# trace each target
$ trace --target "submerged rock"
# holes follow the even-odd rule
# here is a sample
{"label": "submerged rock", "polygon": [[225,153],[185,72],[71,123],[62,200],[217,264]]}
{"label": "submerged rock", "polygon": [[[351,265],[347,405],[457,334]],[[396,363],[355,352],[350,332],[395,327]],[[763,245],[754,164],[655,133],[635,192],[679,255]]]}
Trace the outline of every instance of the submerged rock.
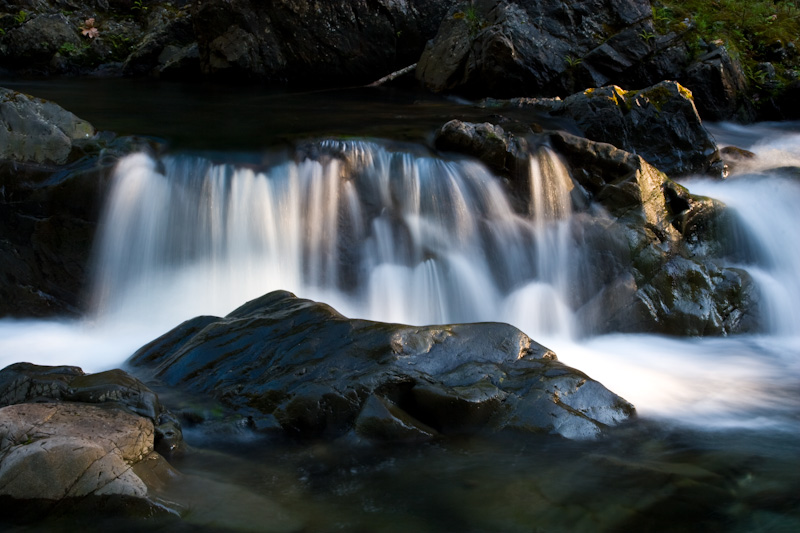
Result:
{"label": "submerged rock", "polygon": [[570,438],[591,438],[634,415],[634,407],[585,375],[558,362],[554,354],[510,325],[492,323],[417,327],[348,319],[326,305],[299,298],[279,290],[247,303],[224,318],[198,316],[137,351],[128,363],[168,386],[212,396],[252,420],[255,426],[269,426],[269,420],[277,421],[287,433],[305,437],[338,437],[352,433],[369,440],[416,441],[447,435],[510,430],[555,434]]}

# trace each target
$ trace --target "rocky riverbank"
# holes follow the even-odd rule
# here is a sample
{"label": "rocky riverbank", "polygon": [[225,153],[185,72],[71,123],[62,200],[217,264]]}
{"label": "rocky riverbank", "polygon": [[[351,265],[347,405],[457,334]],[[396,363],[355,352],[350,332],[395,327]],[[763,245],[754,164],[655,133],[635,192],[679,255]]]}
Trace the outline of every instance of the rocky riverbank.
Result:
{"label": "rocky riverbank", "polygon": [[[247,80],[300,87],[337,87],[367,84],[415,63],[418,82],[436,92],[444,91],[474,97],[563,97],[582,89],[616,85],[629,89],[642,88],[666,79],[677,80],[694,93],[701,116],[708,120],[798,117],[798,110],[792,99],[797,84],[777,83],[771,63],[758,63],[766,74],[746,76],[742,63],[724,42],[704,42],[693,20],[666,26],[649,0],[564,2],[523,0],[328,2],[284,0],[267,4],[248,0],[195,2],[150,0],[138,1],[51,2],[38,0],[0,2],[0,62],[7,75],[148,76],[169,79]],[[790,53],[795,43],[782,43],[785,53],[774,55],[782,71],[792,72],[798,55]]]}

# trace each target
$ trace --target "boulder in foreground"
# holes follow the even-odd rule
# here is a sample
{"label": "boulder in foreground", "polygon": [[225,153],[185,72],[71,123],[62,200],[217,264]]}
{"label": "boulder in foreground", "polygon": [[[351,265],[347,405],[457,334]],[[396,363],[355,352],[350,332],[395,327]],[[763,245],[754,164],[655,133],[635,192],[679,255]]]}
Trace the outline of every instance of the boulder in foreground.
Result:
{"label": "boulder in foreground", "polygon": [[289,292],[277,291],[251,301],[223,318],[203,316],[188,321],[136,352],[129,364],[150,369],[156,379],[169,386],[211,396],[250,418],[256,427],[278,427],[296,436],[337,438],[351,433],[370,441],[422,441],[446,435],[507,430],[554,434],[569,438],[591,438],[634,415],[633,406],[587,376],[558,362],[554,353],[508,324],[490,323],[417,327],[349,319],[324,304],[298,298]]}

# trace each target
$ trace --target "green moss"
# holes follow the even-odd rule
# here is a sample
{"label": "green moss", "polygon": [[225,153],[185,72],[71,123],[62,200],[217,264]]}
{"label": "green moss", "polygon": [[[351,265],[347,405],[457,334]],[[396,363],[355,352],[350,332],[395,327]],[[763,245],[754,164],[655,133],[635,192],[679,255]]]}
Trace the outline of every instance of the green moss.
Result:
{"label": "green moss", "polygon": [[[705,53],[705,47],[697,45],[701,41],[724,45],[732,55],[738,56],[747,71],[751,73],[750,81],[760,90],[776,90],[792,80],[794,71],[800,68],[800,54],[776,54],[776,50],[791,43],[800,44],[800,2],[764,0],[661,0],[653,3],[652,14],[654,25],[660,33],[689,31],[690,48],[697,55]],[[759,75],[758,64],[768,61],[775,66],[778,78],[771,86]]]}

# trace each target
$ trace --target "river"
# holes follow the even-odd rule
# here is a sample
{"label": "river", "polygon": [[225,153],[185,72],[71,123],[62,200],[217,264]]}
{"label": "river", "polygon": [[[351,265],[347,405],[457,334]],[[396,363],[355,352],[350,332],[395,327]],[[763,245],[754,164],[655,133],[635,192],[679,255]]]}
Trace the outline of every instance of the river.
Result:
{"label": "river", "polygon": [[[127,157],[118,166],[96,250],[93,308],[82,321],[0,319],[0,367],[22,360],[43,364],[75,364],[90,372],[117,367],[140,346],[188,318],[202,314],[223,315],[245,301],[277,288],[329,303],[347,316],[413,324],[488,321],[510,322],[556,352],[560,360],[587,373],[636,405],[641,422],[598,443],[474,442],[411,451],[353,454],[336,447],[297,450],[280,448],[267,460],[244,439],[235,446],[261,465],[259,469],[222,467],[207,455],[185,459],[183,470],[225,477],[225,483],[267,495],[291,511],[329,516],[311,520],[311,530],[536,531],[716,530],[733,531],[793,531],[800,527],[800,241],[795,231],[800,221],[800,179],[791,167],[800,167],[800,124],[710,125],[717,141],[753,151],[758,157],[739,166],[724,182],[690,177],[682,181],[692,192],[717,198],[736,211],[755,256],[742,265],[759,284],[766,332],[719,338],[682,338],[640,334],[588,335],[591,328],[575,320],[568,291],[579,281],[574,266],[583,253],[570,239],[569,179],[557,153],[541,152],[532,177],[534,204],[526,215],[516,212],[496,177],[468,158],[443,158],[424,147],[433,128],[454,116],[478,119],[486,112],[467,103],[393,91],[349,91],[286,95],[219,87],[200,89],[172,83],[80,81],[14,87],[57,101],[100,128],[165,138],[172,150],[158,162],[143,154]],[[220,448],[215,438],[187,431],[189,444]],[[235,519],[222,509],[215,518],[238,530],[250,511]],[[298,157],[286,148],[299,141],[308,157]]]}

